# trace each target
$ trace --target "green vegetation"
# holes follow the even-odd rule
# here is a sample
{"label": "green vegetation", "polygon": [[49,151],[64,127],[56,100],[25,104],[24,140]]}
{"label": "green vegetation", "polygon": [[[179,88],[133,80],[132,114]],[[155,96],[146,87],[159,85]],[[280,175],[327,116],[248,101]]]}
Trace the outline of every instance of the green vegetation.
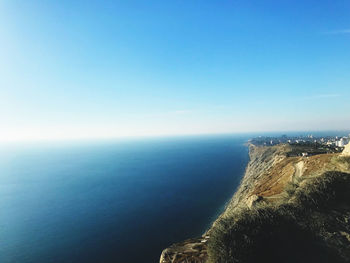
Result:
{"label": "green vegetation", "polygon": [[338,153],[342,151],[342,150],[343,149],[332,146],[327,146],[323,144],[310,142],[302,142],[298,143],[293,143],[289,144],[291,148],[291,150],[287,153],[287,157],[302,156],[303,153],[308,153],[308,155],[313,155],[331,153]]}
{"label": "green vegetation", "polygon": [[226,217],[219,220],[212,230],[208,245],[209,262],[215,263],[226,262],[239,262],[243,263],[260,262],[348,262],[350,258],[349,240],[342,236],[350,232],[350,214],[349,210],[350,190],[350,174],[338,172],[326,172],[321,176],[297,180],[297,181],[286,186],[284,196],[278,204],[270,204],[262,203],[250,209],[246,208],[236,209]]}

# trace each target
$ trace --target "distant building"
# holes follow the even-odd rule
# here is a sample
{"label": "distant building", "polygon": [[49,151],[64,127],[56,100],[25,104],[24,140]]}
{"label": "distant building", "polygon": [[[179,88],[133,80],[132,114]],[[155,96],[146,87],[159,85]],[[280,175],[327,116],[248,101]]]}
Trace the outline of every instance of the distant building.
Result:
{"label": "distant building", "polygon": [[347,138],[341,138],[341,139],[336,141],[336,146],[339,147],[344,147],[348,142]]}

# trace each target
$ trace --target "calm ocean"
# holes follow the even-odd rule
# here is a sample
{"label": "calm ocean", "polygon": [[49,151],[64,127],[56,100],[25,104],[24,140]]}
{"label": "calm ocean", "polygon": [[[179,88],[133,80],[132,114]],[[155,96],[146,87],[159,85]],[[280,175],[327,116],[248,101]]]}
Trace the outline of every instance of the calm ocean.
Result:
{"label": "calm ocean", "polygon": [[0,262],[41,263],[94,262],[147,263],[158,262],[162,250],[174,242],[201,235],[224,208],[225,204],[233,194],[244,172],[248,159],[248,149],[244,144],[248,138],[243,136],[219,136],[215,137],[184,137],[140,140],[87,142],[15,145],[3,145],[0,149]]}

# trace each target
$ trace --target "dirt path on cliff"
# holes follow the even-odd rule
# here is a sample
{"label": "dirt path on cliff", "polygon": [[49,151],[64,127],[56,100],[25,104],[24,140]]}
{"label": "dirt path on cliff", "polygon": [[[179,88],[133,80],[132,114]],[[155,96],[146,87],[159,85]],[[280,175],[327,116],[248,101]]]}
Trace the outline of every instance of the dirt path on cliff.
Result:
{"label": "dirt path on cliff", "polygon": [[304,165],[304,161],[299,161],[298,163],[294,164],[294,167],[295,171],[292,177],[292,182],[295,182],[296,178],[301,177],[303,174]]}

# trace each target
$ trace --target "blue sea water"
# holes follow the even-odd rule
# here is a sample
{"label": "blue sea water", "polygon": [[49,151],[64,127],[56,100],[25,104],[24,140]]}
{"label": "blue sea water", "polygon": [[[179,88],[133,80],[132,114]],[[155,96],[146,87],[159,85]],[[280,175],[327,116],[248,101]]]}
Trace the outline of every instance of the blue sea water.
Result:
{"label": "blue sea water", "polygon": [[114,262],[128,263],[149,262],[158,262],[162,250],[174,242],[201,235],[224,208],[225,204],[233,194],[244,172],[248,159],[248,149],[244,144],[248,138],[243,136],[214,136],[210,137],[187,137],[118,141],[69,142],[19,145],[2,145],[0,151],[0,263],[19,262],[23,263]]}

